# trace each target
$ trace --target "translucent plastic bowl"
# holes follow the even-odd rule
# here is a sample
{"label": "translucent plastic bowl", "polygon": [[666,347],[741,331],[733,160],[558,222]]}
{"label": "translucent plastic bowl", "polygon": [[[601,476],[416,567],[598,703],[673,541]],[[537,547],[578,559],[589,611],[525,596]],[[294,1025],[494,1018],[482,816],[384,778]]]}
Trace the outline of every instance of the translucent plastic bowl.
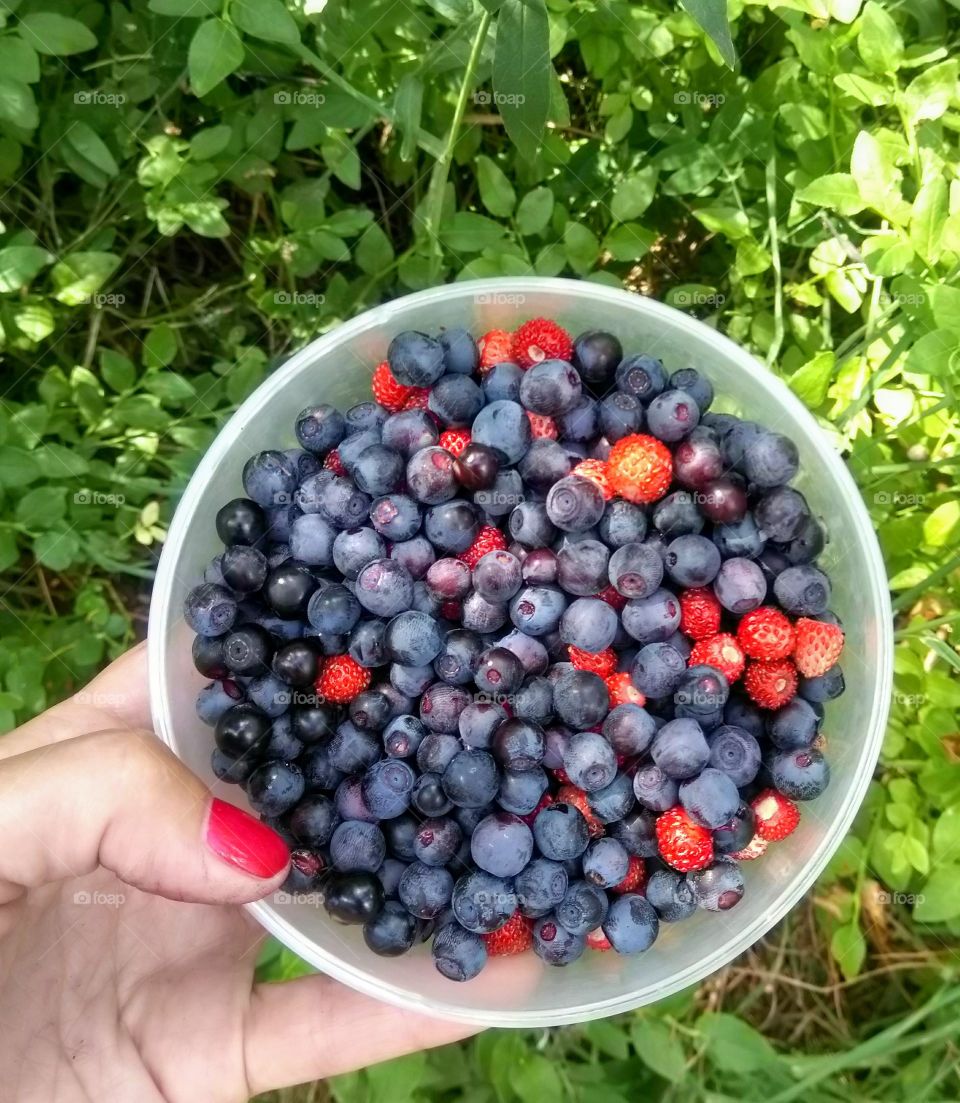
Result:
{"label": "translucent plastic bowl", "polygon": [[240,473],[247,456],[262,449],[294,446],[294,417],[306,405],[324,401],[343,408],[369,396],[369,378],[395,333],[409,328],[435,332],[442,325],[467,327],[476,335],[495,327],[511,329],[527,318],[547,314],[573,332],[599,327],[618,334],[626,351],[660,356],[669,370],[690,366],[707,371],[720,397],[715,409],[744,414],[794,438],[803,462],[796,484],[828,526],[830,540],[822,560],[833,581],[833,607],[844,623],[847,639],[843,663],[848,691],[826,708],[832,783],[821,799],[805,804],[799,830],[756,862],[743,864],[748,889],[741,903],[728,914],[699,913],[680,925],[661,924],[661,935],[649,952],[633,957],[587,952],[580,961],[563,970],[527,961],[516,972],[489,969],[465,985],[449,982],[436,971],[425,946],[397,959],[378,958],[364,946],[360,931],[329,921],[321,907],[284,901],[256,903],[249,910],[270,933],[320,970],[361,991],[401,1006],[483,1025],[529,1027],[568,1023],[609,1015],[651,1003],[702,979],[750,947],[799,901],[843,839],[862,800],[877,758],[887,718],[892,662],[891,614],[882,559],[868,515],[845,465],[799,400],[752,356],[704,324],[655,301],[593,283],[556,279],[517,278],[463,282],[414,294],[372,309],[308,345],[265,381],[226,424],[199,465],[174,517],[158,570],[149,625],[150,685],[157,734],[222,798],[243,805],[242,789],[216,781],[209,767],[213,733],[194,716],[195,697],[204,682],[190,661],[192,634],[181,617],[183,597],[219,548],[213,520],[219,506],[242,492]]}

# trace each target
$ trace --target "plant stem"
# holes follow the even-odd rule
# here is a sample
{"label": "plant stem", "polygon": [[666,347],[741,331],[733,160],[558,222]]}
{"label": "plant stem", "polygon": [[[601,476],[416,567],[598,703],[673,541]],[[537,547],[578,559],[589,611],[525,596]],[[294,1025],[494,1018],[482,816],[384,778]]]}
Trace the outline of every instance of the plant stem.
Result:
{"label": "plant stem", "polygon": [[442,255],[438,235],[445,189],[461,124],[465,113],[468,98],[473,85],[481,52],[486,39],[492,17],[492,13],[484,9],[471,48],[453,117],[448,133],[445,148],[433,167],[424,208],[423,230],[430,246],[433,257],[438,267]]}
{"label": "plant stem", "polygon": [[768,222],[771,258],[774,275],[774,335],[766,359],[768,367],[774,364],[779,354],[784,338],[782,279],[781,260],[780,256],[776,204],[776,153],[772,152],[766,166],[766,200],[768,211]]}

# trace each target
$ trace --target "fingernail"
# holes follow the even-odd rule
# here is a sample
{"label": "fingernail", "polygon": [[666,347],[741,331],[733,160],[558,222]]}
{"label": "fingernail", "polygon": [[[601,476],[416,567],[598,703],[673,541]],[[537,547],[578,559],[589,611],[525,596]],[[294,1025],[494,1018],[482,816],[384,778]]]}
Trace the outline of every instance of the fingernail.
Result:
{"label": "fingernail", "polygon": [[223,860],[247,873],[260,878],[271,878],[284,869],[290,860],[288,847],[278,834],[241,809],[215,798],[211,803],[206,832],[206,841],[211,850]]}

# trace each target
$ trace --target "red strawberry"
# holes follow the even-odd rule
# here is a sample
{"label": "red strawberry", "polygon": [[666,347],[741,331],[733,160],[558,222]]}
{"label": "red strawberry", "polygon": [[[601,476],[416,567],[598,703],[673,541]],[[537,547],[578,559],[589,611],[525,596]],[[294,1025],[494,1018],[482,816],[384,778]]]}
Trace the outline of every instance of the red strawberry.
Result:
{"label": "red strawberry", "polygon": [[521,953],[529,949],[532,944],[532,933],[530,924],[527,920],[519,911],[515,911],[509,920],[501,927],[495,931],[481,935],[484,942],[489,956],[506,956]]}
{"label": "red strawberry", "polygon": [[800,812],[796,804],[775,789],[769,787],[760,793],[750,802],[756,818],[756,834],[769,842],[781,841],[792,833],[800,821]]}
{"label": "red strawberry", "polygon": [[683,591],[679,597],[681,612],[680,631],[694,640],[703,640],[718,633],[721,617],[721,605],[711,590],[704,588],[695,588]]}
{"label": "red strawberry", "polygon": [[557,440],[559,435],[557,426],[554,420],[550,416],[534,414],[528,411],[527,416],[530,423],[532,435],[534,439],[548,439]]}
{"label": "red strawberry", "polygon": [[571,474],[585,478],[591,481],[600,489],[604,499],[608,501],[613,497],[613,491],[610,485],[606,463],[598,459],[586,459],[577,464],[572,470]]}
{"label": "red strawberry", "polygon": [[572,342],[568,333],[555,322],[545,318],[535,318],[521,325],[515,332],[513,336],[511,359],[525,370],[546,359],[570,360],[573,352]]}
{"label": "red strawberry", "polygon": [[772,606],[761,606],[743,615],[737,627],[737,639],[745,654],[751,658],[769,661],[783,659],[790,655],[794,646],[795,635],[793,627],[784,613]]}
{"label": "red strawberry", "polygon": [[742,861],[753,860],[762,856],[767,849],[769,844],[767,840],[757,833],[750,842],[742,850],[732,853],[730,857]]}
{"label": "red strawberry", "polygon": [[408,396],[402,407],[403,410],[421,409],[428,410],[429,388],[422,388],[412,387]]}
{"label": "red strawberry", "polygon": [[611,710],[622,704],[630,703],[642,706],[646,703],[646,698],[633,684],[629,672],[619,672],[611,675],[604,679],[609,695],[609,706]]}
{"label": "red strawberry", "polygon": [[373,374],[371,388],[374,399],[392,413],[400,411],[414,389],[397,381],[393,375],[387,361],[383,361],[378,365]]}
{"label": "red strawberry", "polygon": [[371,682],[372,674],[370,670],[361,666],[349,655],[335,655],[324,661],[315,684],[316,691],[325,701],[336,704],[346,704],[360,693],[368,688]]}
{"label": "red strawberry", "polygon": [[499,363],[511,360],[511,352],[513,339],[512,334],[505,330],[495,329],[484,334],[477,343],[480,354],[480,369],[481,373]]}
{"label": "red strawberry", "polygon": [[609,585],[595,595],[601,600],[605,602],[619,612],[625,607],[627,598],[619,593],[612,585]]}
{"label": "red strawberry", "polygon": [[616,671],[617,657],[612,648],[607,648],[601,652],[595,653],[584,651],[570,644],[568,648],[569,659],[572,665],[578,669],[592,672],[604,679]]}
{"label": "red strawberry", "polygon": [[844,633],[839,626],[825,622],[802,617],[796,623],[796,642],[794,650],[794,661],[800,673],[809,678],[821,676],[835,664],[841,654],[844,644]]}
{"label": "red strawberry", "polygon": [[780,708],[795,696],[797,687],[797,673],[793,662],[787,659],[768,662],[756,661],[748,662],[743,679],[743,684],[750,698],[762,708],[771,709]]}
{"label": "red strawberry", "polygon": [[631,893],[642,893],[646,884],[647,876],[644,860],[640,857],[631,854],[629,858],[628,872],[622,881],[612,887],[611,891],[618,894]]}
{"label": "red strawberry", "polygon": [[632,502],[642,504],[650,503],[662,497],[669,488],[673,473],[671,452],[663,443],[650,436],[642,434],[631,434],[614,443],[607,461],[608,480],[615,494]]}
{"label": "red strawberry", "polygon": [[462,428],[456,429],[448,429],[441,433],[438,442],[439,447],[444,448],[456,457],[460,456],[471,440],[471,434],[469,430]]}
{"label": "red strawberry", "polygon": [[743,672],[745,661],[745,656],[735,637],[726,632],[698,641],[692,649],[688,661],[688,665],[707,664],[722,672],[730,683],[737,681]]}
{"label": "red strawberry", "polygon": [[612,945],[609,941],[601,928],[597,927],[585,935],[585,942],[588,947],[594,950],[601,951],[608,951],[613,949]]}
{"label": "red strawberry", "polygon": [[572,805],[580,811],[587,823],[590,837],[597,838],[605,834],[604,824],[597,818],[590,806],[586,792],[571,784],[565,784],[560,787],[555,796],[555,801]]}
{"label": "red strawberry", "polygon": [[507,543],[503,533],[493,525],[485,525],[480,530],[472,545],[457,557],[472,569],[476,566],[480,559],[490,551],[506,549]]}
{"label": "red strawberry", "polygon": [[323,468],[334,471],[339,476],[343,476],[347,474],[346,470],[340,459],[338,450],[334,449],[326,456],[323,464]]}
{"label": "red strawberry", "polygon": [[713,843],[710,831],[693,822],[682,807],[678,805],[661,814],[656,821],[655,828],[660,855],[669,865],[680,872],[688,872],[706,868],[713,860]]}

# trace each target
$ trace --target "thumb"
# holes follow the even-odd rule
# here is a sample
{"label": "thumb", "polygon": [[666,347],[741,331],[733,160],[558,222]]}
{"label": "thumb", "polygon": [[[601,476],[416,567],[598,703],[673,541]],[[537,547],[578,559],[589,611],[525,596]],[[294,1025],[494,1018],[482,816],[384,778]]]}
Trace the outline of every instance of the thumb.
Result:
{"label": "thumb", "polygon": [[172,899],[211,903],[239,903],[261,898],[278,885],[289,863],[288,849],[280,836],[240,809],[211,797],[205,785],[150,733],[137,730],[109,730],[86,735],[0,760],[0,905],[16,897],[24,890],[47,882],[84,875],[103,865],[131,886]]}

